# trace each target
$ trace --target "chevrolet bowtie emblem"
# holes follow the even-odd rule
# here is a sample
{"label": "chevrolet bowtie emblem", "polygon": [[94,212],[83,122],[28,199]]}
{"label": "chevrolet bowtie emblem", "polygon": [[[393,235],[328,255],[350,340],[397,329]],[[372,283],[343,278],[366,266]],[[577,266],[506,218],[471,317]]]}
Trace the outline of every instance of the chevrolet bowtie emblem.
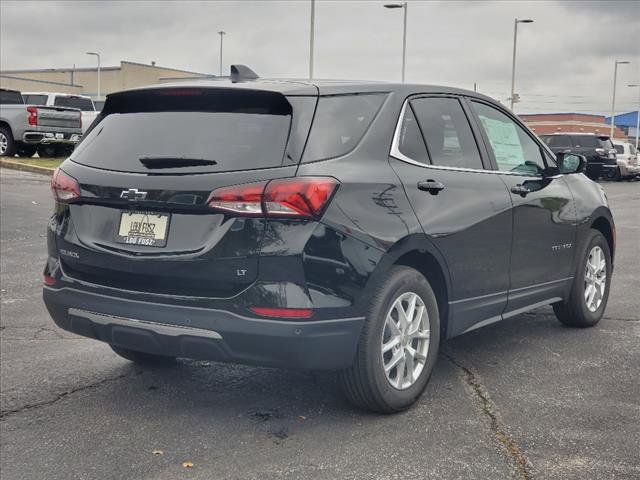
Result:
{"label": "chevrolet bowtie emblem", "polygon": [[134,188],[134,189],[123,190],[121,193],[120,198],[124,199],[133,200],[143,200],[147,197],[147,192],[143,191],[140,191]]}

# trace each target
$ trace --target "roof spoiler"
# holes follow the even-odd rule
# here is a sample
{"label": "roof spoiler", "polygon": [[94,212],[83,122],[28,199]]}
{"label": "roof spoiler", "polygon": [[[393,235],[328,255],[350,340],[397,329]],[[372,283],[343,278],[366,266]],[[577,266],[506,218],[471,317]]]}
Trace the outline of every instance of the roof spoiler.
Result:
{"label": "roof spoiler", "polygon": [[245,65],[238,64],[236,65],[231,65],[230,72],[230,78],[232,83],[235,83],[250,80],[254,80],[260,78],[255,72]]}

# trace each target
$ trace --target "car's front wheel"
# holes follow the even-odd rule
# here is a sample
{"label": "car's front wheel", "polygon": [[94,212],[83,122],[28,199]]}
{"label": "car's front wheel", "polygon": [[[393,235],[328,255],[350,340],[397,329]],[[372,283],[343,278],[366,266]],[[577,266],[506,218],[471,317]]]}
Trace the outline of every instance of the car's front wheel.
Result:
{"label": "car's front wheel", "polygon": [[612,270],[610,249],[607,240],[599,231],[591,230],[580,258],[569,297],[564,301],[553,305],[554,312],[559,321],[568,326],[585,328],[596,325],[602,317],[607,304]]}
{"label": "car's front wheel", "polygon": [[347,398],[358,407],[382,413],[391,413],[401,411],[411,406],[425,389],[437,358],[440,336],[439,313],[436,298],[428,281],[417,271],[409,267],[397,266],[392,268],[373,294],[358,345],[354,365],[340,373],[340,382]]}
{"label": "car's front wheel", "polygon": [[116,345],[110,344],[113,351],[120,356],[139,365],[148,366],[172,366],[176,364],[176,360],[175,357],[151,354],[133,350],[122,347]]}

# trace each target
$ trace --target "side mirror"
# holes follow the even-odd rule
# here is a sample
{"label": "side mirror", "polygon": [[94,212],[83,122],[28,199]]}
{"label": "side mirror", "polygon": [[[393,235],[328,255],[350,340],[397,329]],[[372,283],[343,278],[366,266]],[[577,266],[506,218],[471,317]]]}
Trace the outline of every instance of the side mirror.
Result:
{"label": "side mirror", "polygon": [[559,171],[561,174],[565,174],[580,173],[584,172],[587,162],[586,158],[585,156],[567,152],[561,152],[556,154],[556,158],[558,166]]}

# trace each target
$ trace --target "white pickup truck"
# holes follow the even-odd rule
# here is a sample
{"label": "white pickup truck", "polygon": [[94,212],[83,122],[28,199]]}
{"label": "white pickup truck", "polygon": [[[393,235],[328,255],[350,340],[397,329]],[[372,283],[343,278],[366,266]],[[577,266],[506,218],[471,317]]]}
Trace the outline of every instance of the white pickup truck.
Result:
{"label": "white pickup truck", "polygon": [[82,133],[84,134],[99,113],[95,108],[94,104],[91,98],[87,96],[52,92],[21,92],[26,105],[66,107],[69,108],[75,108],[81,110],[82,126]]}

